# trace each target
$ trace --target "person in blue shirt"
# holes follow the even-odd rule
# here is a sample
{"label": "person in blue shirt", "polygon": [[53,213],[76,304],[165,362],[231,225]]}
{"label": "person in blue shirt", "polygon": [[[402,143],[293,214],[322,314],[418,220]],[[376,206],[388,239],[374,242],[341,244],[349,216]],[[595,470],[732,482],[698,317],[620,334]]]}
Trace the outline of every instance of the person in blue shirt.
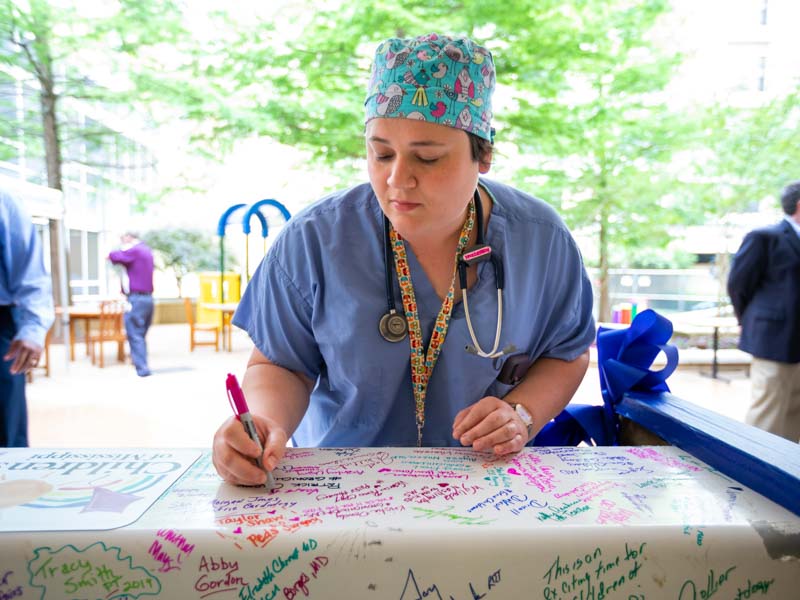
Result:
{"label": "person in blue shirt", "polygon": [[214,436],[213,461],[220,476],[234,484],[263,484],[266,475],[253,461],[262,459],[265,470],[275,469],[290,438],[294,446],[464,446],[501,455],[520,451],[569,402],[588,368],[588,349],[595,337],[591,286],[574,240],[553,208],[528,194],[482,177],[490,171],[493,139],[491,99],[496,77],[491,53],[469,39],[431,34],[415,38],[387,40],[377,48],[368,89],[365,132],[369,182],[328,196],[289,220],[247,287],[232,322],[247,331],[255,345],[242,384],[263,448],[263,455],[234,418],[223,423]]}
{"label": "person in blue shirt", "polygon": [[0,189],[0,358],[0,447],[26,447],[28,443],[27,407],[25,393],[25,374],[37,365],[42,352],[47,332],[54,321],[54,314],[50,275],[45,270],[41,245],[35,227],[17,199],[8,191]]}

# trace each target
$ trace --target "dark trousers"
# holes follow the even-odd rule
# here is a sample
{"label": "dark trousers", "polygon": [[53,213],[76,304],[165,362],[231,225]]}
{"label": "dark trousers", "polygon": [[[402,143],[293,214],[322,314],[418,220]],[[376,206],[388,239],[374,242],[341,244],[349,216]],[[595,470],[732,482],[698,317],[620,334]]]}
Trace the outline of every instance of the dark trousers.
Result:
{"label": "dark trousers", "polygon": [[3,361],[1,357],[6,354],[17,330],[10,306],[0,306],[0,447],[28,447],[27,410],[25,392],[25,378],[23,374],[11,375],[9,370],[14,361]]}
{"label": "dark trousers", "polygon": [[154,307],[153,297],[150,295],[131,293],[128,298],[131,308],[125,315],[124,319],[126,332],[130,349],[131,357],[133,363],[139,373],[148,371],[147,350],[145,336],[152,322]]}

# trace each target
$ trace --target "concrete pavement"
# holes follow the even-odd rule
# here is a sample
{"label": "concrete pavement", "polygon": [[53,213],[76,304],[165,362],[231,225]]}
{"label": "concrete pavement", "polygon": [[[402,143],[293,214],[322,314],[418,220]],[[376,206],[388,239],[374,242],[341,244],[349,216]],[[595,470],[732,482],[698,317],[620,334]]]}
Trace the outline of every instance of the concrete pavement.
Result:
{"label": "concrete pavement", "polygon": [[[226,374],[231,372],[242,378],[252,343],[243,331],[233,330],[233,352],[215,352],[213,347],[200,347],[189,353],[189,325],[154,325],[147,336],[152,377],[138,378],[131,363],[120,364],[116,360],[115,344],[106,344],[106,368],[92,366],[80,342],[76,346],[76,361],[67,365],[63,346],[51,345],[51,378],[36,372],[33,384],[27,386],[31,447],[208,447],[219,424],[231,414],[224,386]],[[723,375],[732,377],[729,383],[702,376],[697,368],[679,367],[667,381],[675,395],[737,420],[743,419],[750,393],[750,381],[742,371],[723,371]],[[596,403],[600,402],[599,381],[596,367],[592,365],[576,395],[575,402]]]}

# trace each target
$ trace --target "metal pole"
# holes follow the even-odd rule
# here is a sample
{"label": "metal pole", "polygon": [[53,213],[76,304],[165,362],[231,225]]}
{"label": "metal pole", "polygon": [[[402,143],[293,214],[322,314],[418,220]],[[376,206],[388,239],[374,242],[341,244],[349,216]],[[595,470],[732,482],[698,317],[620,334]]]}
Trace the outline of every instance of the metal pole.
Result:
{"label": "metal pole", "polygon": [[221,304],[224,300],[223,295],[224,271],[224,237],[220,235],[220,276],[219,301]]}
{"label": "metal pole", "polygon": [[718,369],[718,362],[717,355],[719,344],[719,326],[714,326],[713,343],[712,370],[712,378],[717,379]]}
{"label": "metal pole", "polygon": [[249,234],[245,234],[245,276],[246,282],[249,282],[250,277],[249,274]]}
{"label": "metal pole", "polygon": [[[59,247],[58,251],[59,263],[59,268],[61,273],[59,295],[62,308],[61,318],[63,341],[64,339],[65,362],[66,369],[69,370],[71,340],[69,322],[70,322],[68,293],[66,247],[67,241],[65,223],[65,210],[63,210],[59,223]],[[63,195],[62,197],[62,209],[63,209]]]}

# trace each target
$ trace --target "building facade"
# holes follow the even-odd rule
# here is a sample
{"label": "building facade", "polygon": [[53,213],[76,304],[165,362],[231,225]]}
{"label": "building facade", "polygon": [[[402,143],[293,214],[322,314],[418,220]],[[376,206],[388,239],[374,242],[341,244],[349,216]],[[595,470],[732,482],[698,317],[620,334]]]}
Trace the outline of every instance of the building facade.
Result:
{"label": "building facade", "polygon": [[[143,142],[130,133],[130,126],[110,112],[104,112],[73,99],[59,99],[59,119],[62,166],[61,170],[64,238],[69,278],[69,296],[73,302],[116,294],[117,278],[106,260],[107,253],[118,241],[118,236],[135,206],[139,195],[154,187],[155,157]],[[53,216],[42,212],[38,201],[45,193],[36,187],[46,188],[48,180],[42,136],[40,89],[23,72],[0,64],[0,118],[5,124],[0,130],[0,173],[6,180],[23,184],[16,188],[42,232],[48,263],[59,254],[49,233],[53,229],[46,224]]]}

